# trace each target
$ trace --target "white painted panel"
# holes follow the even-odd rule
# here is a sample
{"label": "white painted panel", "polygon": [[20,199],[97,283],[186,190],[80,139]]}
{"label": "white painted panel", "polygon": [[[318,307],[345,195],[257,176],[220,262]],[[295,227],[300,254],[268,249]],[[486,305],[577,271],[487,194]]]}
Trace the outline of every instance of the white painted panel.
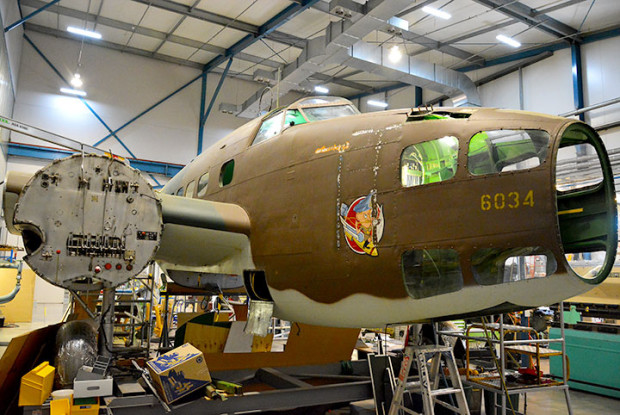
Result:
{"label": "white painted panel", "polygon": [[146,27],[164,32],[170,32],[173,28],[182,17],[178,14],[170,12],[160,9],[154,7],[150,7],[146,12],[142,20],[141,26]]}
{"label": "white painted panel", "polygon": [[[52,13],[48,11],[46,11],[36,15],[29,20],[29,22],[34,24],[56,28],[58,28],[58,23],[57,14]],[[30,14],[36,10],[35,8],[23,7],[24,13]],[[66,30],[63,27],[62,30]]]}
{"label": "white painted panel", "polygon": [[224,28],[223,26],[207,22],[206,21],[190,17],[186,17],[179,27],[175,30],[174,34],[183,37],[205,42],[214,36]]}
{"label": "white painted panel", "polygon": [[130,38],[132,34],[131,32],[114,28],[108,26],[98,25],[96,31],[102,35],[102,39],[106,41],[122,45],[126,45]]}
{"label": "white painted panel", "polygon": [[599,30],[602,28],[617,25],[620,20],[620,8],[617,0],[599,0],[595,1],[584,1],[580,3],[548,14],[550,16],[577,29],[580,28],[584,33],[592,30]]}
{"label": "white painted panel", "polygon": [[[62,0],[62,6],[65,7],[77,10],[84,12],[95,13],[100,9],[102,0],[92,0],[88,1],[80,0]],[[90,6],[90,9],[87,8]]]}
{"label": "white painted panel", "polygon": [[236,43],[248,35],[245,32],[230,28],[226,28],[219,32],[218,32],[216,36],[204,39],[204,41],[219,47],[228,48],[232,46]]}
{"label": "white painted panel", "polygon": [[388,95],[388,102],[391,109],[404,108],[413,108],[415,105],[415,87],[411,86],[397,89],[389,92]]}
{"label": "white painted panel", "polygon": [[115,20],[126,22],[134,24],[138,24],[148,7],[147,5],[132,1],[128,2],[125,0],[104,0],[101,12],[101,16]]}
{"label": "white painted panel", "polygon": [[428,14],[421,9],[415,11],[402,17],[410,22],[411,30],[417,33],[424,34],[434,39],[441,40],[445,40],[456,36],[468,31],[477,30],[489,24],[505,19],[504,15],[472,1],[456,1],[431,4],[432,7],[439,8],[451,14],[452,18],[448,20],[440,19]]}
{"label": "white painted panel", "polygon": [[523,69],[524,93],[524,110],[539,112],[554,115],[574,110],[571,65],[572,67],[570,50],[565,49],[556,52],[553,56],[539,63],[535,64]]}
{"label": "white painted panel", "polygon": [[205,64],[218,56],[217,54],[205,51],[200,49],[197,49],[190,55],[189,60],[200,63]]}
{"label": "white painted panel", "polygon": [[263,24],[279,12],[291,4],[289,0],[238,0],[234,2],[222,1],[204,0],[196,6],[200,9],[207,10],[214,13],[231,18],[236,18],[241,21],[259,26]]}
{"label": "white painted panel", "polygon": [[481,98],[482,106],[489,107],[494,107],[506,109],[520,109],[519,96],[519,79],[518,72],[516,72],[480,86],[478,89]]}
{"label": "white painted panel", "polygon": [[[84,87],[88,94],[87,101],[111,128],[115,129],[199,75],[198,70],[88,45],[84,48],[81,73],[85,83]],[[21,78],[14,118],[26,123],[78,140],[92,144],[108,134],[107,130],[77,99],[61,96],[58,92],[62,82],[33,50],[30,46],[26,44],[21,69]],[[180,92],[118,133],[119,137],[138,158],[185,164],[196,155],[200,101],[200,80]],[[258,85],[234,79],[227,79],[207,123],[204,149],[247,121],[217,112],[218,104],[223,101],[239,104],[256,91]],[[66,78],[74,71],[80,43],[31,32],[30,36]],[[124,155],[129,154],[112,138],[106,140],[100,147]],[[208,75],[207,99],[210,99],[219,79],[219,75]],[[42,144],[33,140],[15,135],[15,141]]]}
{"label": "white painted panel", "polygon": [[197,49],[195,48],[170,42],[165,42],[158,52],[165,55],[171,56],[185,60],[189,58]]}
{"label": "white painted panel", "polygon": [[130,42],[129,40],[128,46],[141,49],[147,50],[152,52],[162,43],[162,39],[159,39],[134,33],[131,37]]}
{"label": "white painted panel", "polygon": [[330,20],[329,15],[317,10],[312,9],[308,9],[294,18],[285,23],[277,29],[278,31],[284,33],[293,35],[302,38],[310,38],[318,36],[324,33],[325,29],[329,24]]}
{"label": "white painted panel", "polygon": [[[586,106],[597,104],[612,99],[620,97],[620,57],[620,37],[615,37],[582,46],[582,53],[584,77],[584,98]],[[594,126],[598,126],[620,121],[620,103],[589,112],[586,116],[586,120]],[[618,132],[604,132],[606,137],[618,137]],[[615,147],[620,147],[620,143],[616,143]]]}
{"label": "white painted panel", "polygon": [[[17,87],[19,67],[21,59],[23,36],[23,26],[19,26],[5,33],[3,43],[6,44],[8,55],[1,58],[2,61],[8,60],[10,70],[8,74],[3,75],[3,82],[10,81],[12,85],[1,84],[2,88],[2,100],[10,99],[11,103],[7,108],[1,107],[2,111],[6,112],[7,114],[12,112],[12,108],[14,95],[13,94]],[[6,27],[20,19],[19,8],[17,2],[5,2],[0,2],[0,17],[3,27]],[[6,90],[8,86],[11,94],[8,94]],[[4,159],[1,159],[0,164],[4,165]]]}

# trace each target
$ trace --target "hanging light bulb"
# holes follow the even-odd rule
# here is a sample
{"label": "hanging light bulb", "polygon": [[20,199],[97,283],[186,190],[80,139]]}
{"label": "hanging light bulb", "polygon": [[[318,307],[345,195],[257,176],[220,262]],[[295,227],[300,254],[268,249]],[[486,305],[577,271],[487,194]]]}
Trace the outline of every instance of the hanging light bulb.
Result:
{"label": "hanging light bulb", "polygon": [[78,88],[82,87],[83,83],[83,82],[79,73],[75,73],[73,77],[70,81],[70,83],[73,87]]}
{"label": "hanging light bulb", "polygon": [[389,53],[388,58],[392,63],[396,63],[400,61],[402,58],[402,52],[401,52],[399,47],[395,45],[391,48]]}

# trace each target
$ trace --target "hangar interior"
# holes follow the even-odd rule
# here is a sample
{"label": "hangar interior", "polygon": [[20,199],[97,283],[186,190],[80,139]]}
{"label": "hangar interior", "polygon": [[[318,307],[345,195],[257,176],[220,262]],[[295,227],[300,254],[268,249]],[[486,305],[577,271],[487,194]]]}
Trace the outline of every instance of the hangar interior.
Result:
{"label": "hangar interior", "polygon": [[[425,180],[430,163],[419,169],[412,166],[425,150],[414,144],[390,160],[381,152],[392,144],[390,127],[373,127],[384,113],[403,108],[401,125],[414,122],[483,122],[482,117],[490,114],[497,131],[528,131],[531,143],[538,137],[530,131],[542,131],[560,118],[528,119],[537,113],[585,122],[604,145],[604,151],[577,140],[569,146],[567,133],[556,142],[546,137],[550,154],[527,166],[526,156],[514,161],[517,169],[537,176],[524,176],[514,187],[487,190],[484,184],[472,188],[476,212],[460,207],[458,197],[466,198],[467,190],[435,200],[432,192],[426,210],[407,213],[410,222],[433,222],[434,228],[453,227],[475,219],[482,210],[493,214],[534,204],[534,196],[528,201],[528,184],[545,177],[559,188],[607,186],[606,205],[595,206],[609,213],[595,219],[583,219],[574,232],[597,228],[612,220],[614,241],[563,253],[572,274],[599,275],[605,269],[605,282],[582,294],[538,304],[551,307],[504,317],[501,308],[479,306],[478,317],[488,308],[496,323],[484,324],[483,335],[495,332],[497,345],[487,349],[504,349],[504,329],[532,338],[532,327],[526,327],[535,319],[547,321],[534,335],[537,360],[521,356],[525,366],[533,366],[539,384],[525,392],[486,393],[490,389],[462,373],[463,387],[468,393],[468,413],[620,413],[620,259],[615,255],[618,235],[617,192],[620,185],[620,9],[614,0],[0,0],[0,20],[4,26],[0,41],[0,177],[15,171],[27,179],[53,161],[82,154],[81,170],[85,168],[84,153],[99,150],[119,157],[124,169],[140,171],[144,186],[171,197],[161,200],[164,216],[170,212],[184,216],[174,224],[220,222],[217,232],[233,228],[244,237],[208,236],[231,248],[230,262],[267,262],[271,255],[287,268],[304,252],[295,238],[307,238],[307,250],[323,243],[308,235],[316,225],[317,236],[323,220],[334,222],[324,245],[337,245],[338,254],[352,256],[342,264],[308,256],[300,268],[321,260],[333,273],[387,255],[390,247],[400,246],[389,221],[396,212],[404,216],[405,207],[396,208],[398,197],[388,198],[375,171],[393,169],[397,195]],[[271,337],[268,345],[243,335],[243,326],[228,323],[247,313],[250,299],[201,282],[192,290],[169,276],[178,271],[170,253],[164,268],[151,263],[135,279],[114,281],[109,299],[92,284],[85,290],[57,278],[42,278],[22,258],[33,249],[7,227],[7,189],[3,195],[4,204],[0,241],[3,255],[0,275],[0,352],[12,351],[0,361],[0,376],[14,398],[0,404],[0,413],[80,413],[77,397],[68,398],[66,411],[58,403],[18,404],[21,378],[43,362],[49,351],[38,344],[56,342],[56,359],[77,362],[78,356],[57,345],[78,336],[80,328],[62,330],[60,323],[85,317],[100,325],[107,317],[110,331],[101,331],[98,325],[99,341],[114,346],[113,362],[124,361],[124,371],[157,383],[156,375],[146,373],[145,363],[183,344],[183,338],[204,354],[210,372],[219,374],[223,382],[172,403],[157,386],[141,384],[142,393],[127,392],[144,413],[165,409],[174,413],[288,410],[298,405],[309,413],[388,413],[389,403],[378,398],[377,386],[371,382],[381,373],[368,373],[366,354],[382,355],[403,346],[403,324],[366,326],[356,346],[359,330],[311,325],[327,315],[336,327],[352,327],[337,322],[354,309],[303,308],[298,312],[313,315],[308,326],[276,319],[266,329]],[[247,224],[231,208],[245,205],[220,192],[211,199],[214,205],[184,205],[174,197],[210,199],[211,191],[201,194],[201,178],[191,161],[211,160],[209,153],[240,151],[238,141],[224,139],[249,121],[264,118],[250,127],[274,135],[287,132],[296,139],[283,150],[258,150],[257,173],[264,164],[290,169],[285,180],[255,182],[272,201],[261,205],[276,213],[254,214],[246,207]],[[278,186],[287,190],[286,182],[320,183],[319,179],[337,170],[318,164],[314,170],[303,166],[300,153],[308,148],[301,140],[301,124],[316,122],[316,155],[335,161],[338,158],[338,191],[328,208],[311,209],[322,197],[320,186],[306,194],[281,194],[273,198]],[[430,183],[446,181],[456,174],[455,181],[466,187],[469,183],[463,171],[468,169],[471,177],[474,137],[491,136],[490,128],[463,142],[456,126],[442,132],[454,140],[455,155],[434,156],[438,166],[453,171],[447,180],[441,171],[429,176]],[[236,401],[223,395],[237,393],[232,386],[244,379],[240,370],[261,370],[260,382],[269,386],[247,385],[247,391],[290,391],[290,395],[268,395],[238,406],[216,406]],[[346,232],[348,214],[353,216],[368,202],[374,222],[371,236],[359,234],[377,248],[354,245]],[[310,109],[320,105],[341,105],[364,122],[356,124],[357,132],[343,124],[320,128],[330,118],[349,114],[309,116]],[[290,352],[284,362],[223,352],[232,337],[245,344],[237,352],[267,352],[285,345]],[[537,274],[542,249],[504,255],[503,270],[513,258],[522,272]],[[376,129],[379,141],[365,145],[376,152],[368,169],[362,157],[346,159],[350,148]],[[95,413],[125,413],[131,404],[116,407],[104,394],[88,396],[84,406]],[[539,346],[552,349],[550,338],[575,341],[555,362],[541,364]],[[550,226],[559,234],[563,219],[582,207],[567,202],[559,213],[560,203],[549,188],[553,222]],[[349,273],[306,281],[302,284],[327,292],[344,281],[356,284]],[[180,227],[176,234],[177,256],[190,256],[203,249]],[[340,188],[341,168],[356,173],[367,185],[349,184],[358,190],[355,200]],[[234,164],[223,164],[218,189],[234,183],[247,172]],[[323,381],[310,381],[314,372],[295,369],[276,371],[272,367],[323,364]],[[271,291],[270,274],[236,273],[243,286],[255,288],[254,279],[268,282]],[[96,355],[111,357],[95,340],[83,340],[82,346],[94,348],[84,361],[92,366]],[[463,333],[446,343],[460,345],[469,360],[469,344],[481,346]],[[354,351],[359,360],[349,361],[348,373],[330,367]],[[569,359],[575,381],[568,387],[556,383],[566,379],[564,353]],[[340,389],[311,388],[330,383],[324,379],[354,380]],[[260,287],[249,322],[260,326]],[[283,205],[302,199],[302,209],[290,218]],[[387,271],[375,265],[359,265],[377,273],[376,286],[390,285],[379,278]],[[448,327],[443,318],[430,320],[438,338]],[[510,229],[510,218],[489,215],[484,219]],[[444,315],[470,323],[475,311]],[[291,244],[276,254],[276,248],[255,248],[279,238],[278,246]],[[371,300],[360,316],[381,313]],[[226,266],[202,275],[231,276]],[[542,386],[538,370],[557,375]],[[498,352],[496,362],[505,369],[511,358]],[[125,397],[116,380],[108,396]],[[286,107],[285,124],[270,111]],[[47,204],[45,196],[34,200],[32,211]],[[60,368],[56,366],[56,389],[74,389],[58,381]],[[419,260],[402,254],[402,267]],[[601,342],[601,349],[584,351],[588,343]],[[116,307],[116,314],[106,316],[105,305]],[[260,198],[261,193],[242,195],[241,200]],[[440,413],[441,404],[423,413]],[[218,188],[213,172],[208,186]],[[186,177],[194,173],[199,189]],[[263,231],[256,223],[267,223],[271,230]],[[457,302],[478,302],[464,295]],[[285,282],[276,290],[284,299]],[[190,218],[188,208],[203,212]],[[296,110],[301,121],[287,118]],[[269,126],[270,119],[280,123],[276,130]],[[478,108],[497,108],[497,112],[484,112]],[[17,206],[23,213],[26,198]],[[315,300],[329,305],[337,300]],[[517,117],[507,110],[522,110]],[[294,345],[289,336],[297,330]],[[556,303],[565,299],[563,310]]]}

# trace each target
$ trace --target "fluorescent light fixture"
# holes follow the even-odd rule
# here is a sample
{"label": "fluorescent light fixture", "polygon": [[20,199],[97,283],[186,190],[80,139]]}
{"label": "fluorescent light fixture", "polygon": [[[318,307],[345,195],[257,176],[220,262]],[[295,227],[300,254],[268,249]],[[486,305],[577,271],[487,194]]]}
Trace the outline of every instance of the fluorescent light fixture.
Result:
{"label": "fluorescent light fixture", "polygon": [[83,29],[77,28],[72,26],[68,26],[67,29],[68,32],[87,37],[90,37],[96,39],[100,39],[103,37],[100,33]]}
{"label": "fluorescent light fixture", "polygon": [[510,37],[500,34],[496,36],[496,39],[503,43],[504,43],[511,46],[515,48],[519,48],[521,45],[521,43],[514,39]]}
{"label": "fluorescent light fixture", "polygon": [[78,90],[76,89],[66,88],[62,87],[64,88],[60,88],[60,92],[71,95],[74,95],[83,97],[87,95],[85,91]]}
{"label": "fluorescent light fixture", "polygon": [[399,62],[402,58],[402,52],[401,52],[399,47],[395,45],[391,49],[390,47],[390,51],[388,55],[388,59],[393,63],[395,63]]}
{"label": "fluorescent light fixture", "polygon": [[329,89],[323,86],[318,86],[318,85],[314,87],[314,91],[318,93],[326,94],[329,93]]}
{"label": "fluorescent light fixture", "polygon": [[73,87],[78,88],[82,87],[83,83],[83,81],[82,81],[79,73],[76,73],[70,81],[70,83]]}
{"label": "fluorescent light fixture", "polygon": [[382,101],[372,100],[368,100],[367,103],[368,105],[377,107],[386,108],[388,107],[388,103]]}
{"label": "fluorescent light fixture", "polygon": [[421,9],[425,12],[434,16],[447,20],[451,18],[451,14],[450,14],[446,12],[429,6],[425,6]]}

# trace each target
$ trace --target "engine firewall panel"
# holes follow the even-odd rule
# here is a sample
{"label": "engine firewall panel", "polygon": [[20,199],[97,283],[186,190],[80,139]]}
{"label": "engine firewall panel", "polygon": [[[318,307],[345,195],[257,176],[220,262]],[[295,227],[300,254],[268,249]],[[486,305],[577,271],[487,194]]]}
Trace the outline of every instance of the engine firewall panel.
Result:
{"label": "engine firewall panel", "polygon": [[21,231],[27,253],[25,260],[37,274],[51,283],[62,287],[81,290],[122,284],[139,273],[153,259],[161,240],[162,224],[161,205],[152,188],[138,171],[115,159],[92,155],[78,155],[65,159],[59,160],[37,172],[24,188],[19,199],[14,218],[15,227]]}

